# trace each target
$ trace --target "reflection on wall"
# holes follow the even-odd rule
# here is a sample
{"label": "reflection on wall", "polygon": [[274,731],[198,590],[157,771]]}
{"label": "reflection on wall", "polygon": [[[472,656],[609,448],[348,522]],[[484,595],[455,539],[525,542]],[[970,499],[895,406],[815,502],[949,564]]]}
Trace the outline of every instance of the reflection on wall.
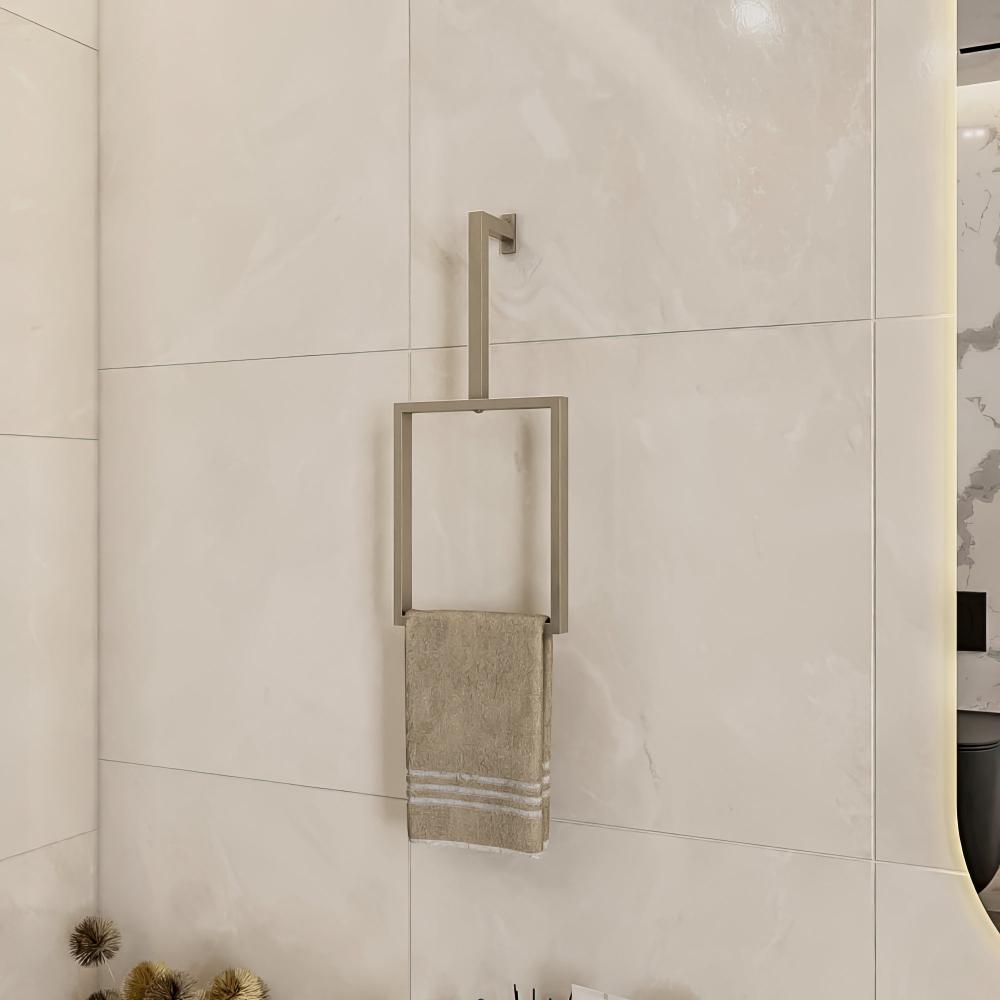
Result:
{"label": "reflection on wall", "polygon": [[[991,596],[991,610],[996,613],[1000,599],[1000,423],[1000,82],[959,88],[958,203],[958,581],[961,589],[987,591]],[[994,614],[988,653],[959,653],[959,707],[1000,712],[1000,618]]]}

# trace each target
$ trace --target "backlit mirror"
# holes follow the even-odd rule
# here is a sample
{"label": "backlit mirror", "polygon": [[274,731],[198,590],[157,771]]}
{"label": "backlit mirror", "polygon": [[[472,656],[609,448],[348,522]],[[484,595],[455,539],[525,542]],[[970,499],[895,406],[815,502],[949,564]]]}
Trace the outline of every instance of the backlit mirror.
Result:
{"label": "backlit mirror", "polygon": [[973,883],[994,923],[1000,928],[1000,619],[995,612],[1000,609],[1000,4],[995,0],[959,0],[957,122],[958,260],[958,583],[959,589],[958,718],[958,812],[962,847]]}

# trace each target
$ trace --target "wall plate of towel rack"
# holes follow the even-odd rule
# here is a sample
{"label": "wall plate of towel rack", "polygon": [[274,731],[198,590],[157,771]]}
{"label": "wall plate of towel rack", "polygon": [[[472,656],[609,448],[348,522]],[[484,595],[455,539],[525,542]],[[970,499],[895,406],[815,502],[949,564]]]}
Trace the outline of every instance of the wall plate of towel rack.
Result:
{"label": "wall plate of towel rack", "polygon": [[484,212],[469,212],[469,399],[395,403],[394,413],[394,624],[404,625],[407,611],[412,608],[413,532],[412,449],[413,419],[415,414],[520,410],[549,410],[550,419],[550,606],[545,631],[550,634],[564,634],[568,628],[568,397],[562,396],[495,398],[489,397],[489,239],[497,238],[502,255],[516,252],[516,215],[493,216]]}

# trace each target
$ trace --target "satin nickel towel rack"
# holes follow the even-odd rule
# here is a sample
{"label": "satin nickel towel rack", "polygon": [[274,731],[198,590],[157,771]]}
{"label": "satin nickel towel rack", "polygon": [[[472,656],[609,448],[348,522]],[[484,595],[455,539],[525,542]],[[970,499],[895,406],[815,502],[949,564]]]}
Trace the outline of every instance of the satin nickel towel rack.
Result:
{"label": "satin nickel towel rack", "polygon": [[497,217],[482,211],[469,213],[469,399],[395,403],[394,413],[394,624],[405,625],[405,616],[412,606],[412,417],[418,413],[467,412],[549,409],[551,450],[550,467],[550,609],[545,631],[550,634],[564,634],[568,628],[568,397],[560,396],[491,399],[489,395],[489,239],[497,238],[501,254],[515,254],[517,247],[516,216],[512,214]]}

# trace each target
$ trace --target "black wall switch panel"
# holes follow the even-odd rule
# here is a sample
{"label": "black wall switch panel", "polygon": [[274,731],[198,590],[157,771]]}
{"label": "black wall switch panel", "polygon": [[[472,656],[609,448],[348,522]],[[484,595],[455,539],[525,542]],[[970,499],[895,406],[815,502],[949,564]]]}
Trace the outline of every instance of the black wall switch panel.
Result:
{"label": "black wall switch panel", "polygon": [[957,595],[957,650],[962,651],[974,651],[985,652],[988,648],[987,606],[987,593],[980,592],[959,591]]}

